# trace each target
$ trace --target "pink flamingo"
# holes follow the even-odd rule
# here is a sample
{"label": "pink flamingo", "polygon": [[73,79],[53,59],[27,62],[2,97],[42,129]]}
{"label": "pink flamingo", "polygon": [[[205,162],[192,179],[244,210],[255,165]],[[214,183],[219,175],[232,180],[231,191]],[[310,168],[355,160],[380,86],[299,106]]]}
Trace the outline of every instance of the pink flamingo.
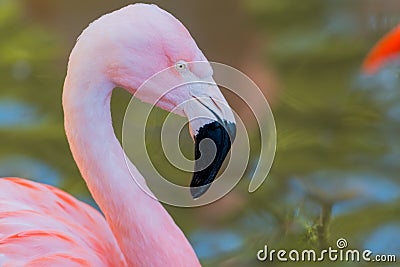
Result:
{"label": "pink flamingo", "polygon": [[[113,87],[120,86],[133,93],[152,75],[168,67],[167,75],[161,80],[147,88],[142,100],[147,101],[150,96],[157,95],[163,86],[171,81],[179,83],[200,79],[212,80],[212,69],[208,63],[198,65],[187,63],[193,61],[207,61],[184,26],[173,16],[154,5],[135,4],[106,15],[92,23],[81,35],[71,54],[63,94],[63,105],[65,117],[65,129],[73,156],[91,193],[104,214],[105,219],[99,212],[57,188],[18,178],[0,178],[0,266],[30,266],[200,266],[199,262],[191,246],[180,229],[159,202],[142,191],[132,178],[144,179],[134,167],[132,175],[127,168],[123,151],[113,132],[109,103]],[[217,86],[203,83],[183,85],[165,95],[158,103],[159,107],[170,111],[181,103],[186,103],[177,113],[188,117],[192,136],[195,142],[195,158],[199,157],[198,143],[204,138],[211,138],[217,146],[217,153],[211,164],[205,169],[194,173],[191,188],[192,196],[199,197],[209,187],[230,148],[230,137],[234,138],[235,130],[233,114]],[[191,120],[197,116],[203,116],[198,120]]]}
{"label": "pink flamingo", "polygon": [[372,48],[370,52],[364,60],[362,68],[365,73],[372,74],[379,70],[385,64],[393,59],[398,57],[400,53],[400,25],[399,25],[387,34]]}

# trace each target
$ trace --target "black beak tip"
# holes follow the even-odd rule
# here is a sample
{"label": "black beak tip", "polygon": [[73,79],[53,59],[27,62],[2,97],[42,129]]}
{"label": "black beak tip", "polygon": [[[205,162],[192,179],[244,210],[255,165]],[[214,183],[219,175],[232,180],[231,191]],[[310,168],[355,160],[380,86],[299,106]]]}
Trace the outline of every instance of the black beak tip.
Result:
{"label": "black beak tip", "polygon": [[236,135],[236,124],[232,122],[226,122],[225,125],[226,129],[228,132],[230,138],[230,142],[233,143],[234,139],[235,141]]}
{"label": "black beak tip", "polygon": [[[215,121],[205,125],[199,129],[199,131],[195,137],[195,169],[190,187],[190,191],[194,200],[202,196],[209,188],[216,177],[219,170],[230,149],[236,134],[236,127],[234,123],[229,123],[225,121],[222,123]],[[207,138],[212,140],[215,146],[211,146],[205,145],[200,153],[200,141]],[[214,155],[212,162],[206,167],[206,162]]]}
{"label": "black beak tip", "polygon": [[193,199],[195,200],[201,197],[208,189],[211,185],[211,183],[208,184],[204,186],[198,187],[190,187],[190,192]]}

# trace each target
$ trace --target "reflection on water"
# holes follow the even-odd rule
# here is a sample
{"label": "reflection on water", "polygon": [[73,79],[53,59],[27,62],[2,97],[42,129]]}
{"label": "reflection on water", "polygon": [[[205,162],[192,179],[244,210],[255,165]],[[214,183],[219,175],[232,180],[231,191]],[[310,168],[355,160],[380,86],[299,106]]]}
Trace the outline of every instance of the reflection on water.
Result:
{"label": "reflection on water", "polygon": [[[263,58],[274,73],[265,73],[265,80],[273,76],[276,81],[276,99],[272,106],[276,122],[278,138],[276,158],[270,174],[263,186],[253,194],[247,194],[249,173],[240,185],[217,204],[195,209],[167,208],[189,237],[205,266],[256,266],[255,253],[267,243],[270,247],[303,248],[317,247],[324,243],[333,244],[340,237],[346,238],[352,246],[390,254],[400,250],[400,226],[400,138],[400,88],[398,66],[394,65],[371,77],[360,75],[359,69],[364,56],[376,40],[400,21],[400,17],[392,12],[400,9],[400,1],[385,1],[385,6],[369,0],[335,1],[308,0],[307,4],[299,5],[290,1],[262,0],[239,0],[240,12],[247,21],[239,21],[241,25],[249,22],[257,34],[261,49],[253,51],[259,58]],[[22,13],[26,4],[46,22],[56,20],[56,16],[42,18],[57,5],[60,10],[89,10],[100,14],[111,9],[112,2],[85,1],[85,7],[76,1],[60,1],[42,0],[40,6],[30,1],[2,0],[0,4],[0,34],[5,37],[0,44],[0,175],[25,177],[61,187],[94,206],[70,154],[63,129],[61,106],[61,92],[67,56],[81,28],[95,16],[83,13],[75,27],[68,14],[65,21],[57,21],[63,30],[51,30]],[[202,47],[214,47],[218,44],[203,31],[197,31],[196,25],[203,25],[211,31],[215,27],[203,16],[193,16],[192,34],[199,37]],[[113,94],[112,107],[116,131],[119,135],[125,103],[129,100],[127,94]],[[239,56],[230,46],[241,45],[246,39],[243,30],[234,28],[236,39],[223,45],[226,62]],[[196,13],[190,1],[162,1],[162,6],[171,11],[177,10]],[[159,136],[152,136],[151,127],[159,127],[160,122],[155,120],[149,123],[148,145],[158,154]],[[163,157],[153,155],[162,170],[173,174]],[[238,16],[222,16],[216,19],[237,25]],[[233,4],[224,7],[221,14],[230,14]],[[204,0],[205,6],[215,6],[211,0]],[[69,41],[60,43],[51,41],[58,38]],[[252,71],[241,69],[246,72],[252,77]],[[255,72],[263,76],[265,70]],[[258,135],[250,129],[250,135]]]}
{"label": "reflection on water", "polygon": [[36,181],[58,187],[60,186],[62,178],[58,172],[43,162],[23,156],[12,156],[0,161],[0,177],[13,177],[30,178]]}
{"label": "reflection on water", "polygon": [[15,127],[20,128],[18,127],[23,127],[32,126],[40,123],[40,119],[35,113],[35,108],[29,105],[20,103],[19,101],[3,99],[0,99],[0,127],[4,128]]}
{"label": "reflection on water", "polygon": [[329,172],[325,173],[318,173],[306,180],[314,189],[323,190],[319,193],[322,194],[327,198],[337,200],[333,206],[332,215],[340,215],[347,212],[353,212],[359,209],[364,208],[371,204],[381,203],[381,204],[393,202],[400,198],[400,185],[389,179],[381,175],[368,173],[352,173]]}
{"label": "reflection on water", "polygon": [[232,232],[225,230],[221,231],[203,230],[199,230],[201,231],[196,231],[190,235],[196,253],[202,260],[206,260],[222,256],[228,252],[234,252],[238,250],[242,245],[242,241],[240,236]]}
{"label": "reflection on water", "polygon": [[398,64],[394,64],[383,69],[373,76],[360,75],[356,76],[355,82],[359,89],[367,90],[379,100],[382,101],[389,101],[393,100],[393,97],[399,97],[398,89],[399,81],[399,68]]}
{"label": "reflection on water", "polygon": [[372,251],[377,254],[386,254],[389,252],[398,256],[400,256],[400,242],[398,241],[400,234],[400,226],[398,222],[389,222],[378,229],[369,235],[364,243],[364,249],[368,249]]}

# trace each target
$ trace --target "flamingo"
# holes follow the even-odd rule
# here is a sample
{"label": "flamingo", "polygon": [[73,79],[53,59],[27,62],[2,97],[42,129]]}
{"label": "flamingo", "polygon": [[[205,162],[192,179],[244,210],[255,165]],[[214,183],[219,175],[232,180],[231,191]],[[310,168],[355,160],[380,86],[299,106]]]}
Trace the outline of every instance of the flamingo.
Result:
{"label": "flamingo", "polygon": [[[168,67],[166,76],[146,88],[146,92],[137,97],[146,102],[170,81],[181,83],[205,79],[212,81],[212,68],[186,28],[173,16],[155,5],[134,4],[100,17],[83,31],[71,53],[64,85],[62,100],[66,134],[73,157],[93,197],[104,214],[104,218],[98,211],[61,190],[51,186],[19,178],[0,178],[0,265],[5,267],[28,266],[183,266],[201,266],[193,249],[183,233],[160,203],[141,189],[131,176],[138,180],[144,179],[134,165],[128,170],[123,150],[113,131],[110,109],[110,99],[113,88],[121,87],[133,94],[152,75]],[[196,159],[200,154],[198,145],[205,138],[209,138],[215,142],[217,150],[214,159],[207,168],[194,172],[191,187],[192,197],[199,197],[205,192],[217,174],[234,138],[236,128],[233,113],[216,84],[188,83],[165,94],[157,104],[160,108],[188,117],[190,125],[190,132],[195,142]],[[197,65],[189,62],[203,61],[207,64]],[[174,109],[183,103],[183,108]]]}
{"label": "flamingo", "polygon": [[379,70],[386,63],[399,55],[400,51],[400,25],[399,25],[387,34],[375,45],[367,56],[363,63],[362,69],[365,73],[372,74]]}

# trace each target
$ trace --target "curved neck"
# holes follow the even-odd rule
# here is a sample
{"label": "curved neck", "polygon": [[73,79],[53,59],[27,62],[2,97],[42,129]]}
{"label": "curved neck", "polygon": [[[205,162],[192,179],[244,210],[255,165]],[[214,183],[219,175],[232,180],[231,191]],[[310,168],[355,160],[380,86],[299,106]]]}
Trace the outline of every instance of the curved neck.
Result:
{"label": "curved neck", "polygon": [[[73,156],[85,181],[93,197],[105,215],[106,219],[129,266],[200,266],[197,258],[192,248],[182,232],[159,202],[150,197],[140,189],[131,176],[134,175],[136,179],[144,179],[136,169],[130,174],[125,161],[124,153],[119,142],[116,138],[113,130],[110,109],[110,102],[113,84],[101,78],[91,79],[82,75],[74,75],[69,71],[65,82],[63,96],[63,104],[65,120],[65,129]],[[85,77],[86,80],[80,78]]]}

